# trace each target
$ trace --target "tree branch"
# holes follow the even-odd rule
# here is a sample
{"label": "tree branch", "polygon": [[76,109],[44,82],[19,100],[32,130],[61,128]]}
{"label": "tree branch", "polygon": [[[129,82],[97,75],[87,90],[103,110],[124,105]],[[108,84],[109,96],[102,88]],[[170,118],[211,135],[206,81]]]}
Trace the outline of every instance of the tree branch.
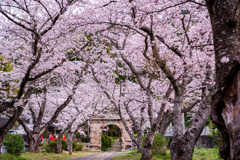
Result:
{"label": "tree branch", "polygon": [[19,124],[21,124],[24,129],[27,133],[28,135],[32,133],[31,132],[25,123],[20,117],[18,120]]}
{"label": "tree branch", "polygon": [[181,113],[185,113],[189,111],[194,107],[201,101],[199,100],[197,100],[194,102],[188,107],[181,110]]}
{"label": "tree branch", "polygon": [[[58,64],[55,65],[51,68],[47,70],[42,72],[43,73],[38,73],[40,74],[33,76],[35,77],[29,78],[28,77],[28,81],[33,81],[48,73],[49,73],[55,69],[60,66],[66,61],[68,60],[66,59],[62,59],[62,61]],[[88,41],[83,47],[82,46],[80,50],[75,52],[75,53],[68,57],[68,59],[70,59],[76,56],[84,49],[88,46],[91,41],[92,43],[92,40]]]}

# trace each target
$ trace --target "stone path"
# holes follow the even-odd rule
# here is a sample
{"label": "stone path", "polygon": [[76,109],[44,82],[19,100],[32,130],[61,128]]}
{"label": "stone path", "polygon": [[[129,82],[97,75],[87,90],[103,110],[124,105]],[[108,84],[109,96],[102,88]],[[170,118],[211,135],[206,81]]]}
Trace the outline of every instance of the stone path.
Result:
{"label": "stone path", "polygon": [[105,153],[98,154],[94,154],[78,158],[70,159],[73,160],[109,160],[113,157],[121,155],[126,154],[126,153],[109,152],[105,152]]}
{"label": "stone path", "polygon": [[109,149],[108,152],[116,152],[121,151],[121,143],[119,137],[118,140],[117,138],[115,142],[112,147],[112,148]]}
{"label": "stone path", "polygon": [[103,152],[99,154],[94,154],[78,158],[70,159],[71,160],[109,160],[113,157],[125,154],[127,153],[119,153],[117,152],[121,151],[121,143],[118,138],[115,143],[114,142],[113,147],[108,150],[108,152]]}

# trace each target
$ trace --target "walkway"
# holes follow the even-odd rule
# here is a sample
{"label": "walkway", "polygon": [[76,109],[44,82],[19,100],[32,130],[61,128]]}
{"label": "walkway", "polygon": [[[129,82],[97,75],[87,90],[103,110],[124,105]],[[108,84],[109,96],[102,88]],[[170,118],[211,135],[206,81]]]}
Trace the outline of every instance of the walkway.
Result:
{"label": "walkway", "polygon": [[108,152],[103,152],[99,154],[94,154],[78,158],[72,158],[69,160],[109,160],[113,157],[125,154],[127,153],[119,153],[120,150],[121,152],[121,143],[119,138],[118,138],[113,145],[112,148],[109,149]]}
{"label": "walkway", "polygon": [[121,151],[121,143],[119,137],[118,140],[117,138],[115,142],[109,150],[108,148],[108,152],[117,152]]}
{"label": "walkway", "polygon": [[127,153],[108,152],[103,152],[105,153],[98,154],[94,154],[78,158],[71,158],[71,160],[109,160],[113,157],[125,154]]}

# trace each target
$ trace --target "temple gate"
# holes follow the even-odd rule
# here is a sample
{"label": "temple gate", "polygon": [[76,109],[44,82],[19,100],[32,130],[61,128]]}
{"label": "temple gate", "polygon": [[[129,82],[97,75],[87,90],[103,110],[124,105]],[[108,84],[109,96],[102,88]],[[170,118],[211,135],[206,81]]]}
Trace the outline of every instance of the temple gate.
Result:
{"label": "temple gate", "polygon": [[[104,128],[109,125],[114,125],[118,126],[121,131],[121,149],[122,151],[127,150],[131,150],[133,147],[132,141],[129,135],[125,129],[123,124],[121,120],[118,116],[105,116],[99,115],[93,117],[90,122],[90,145],[89,147],[91,151],[101,151],[101,135]],[[131,128],[131,123],[128,121],[126,121],[126,122],[128,126],[130,130]],[[132,130],[131,131],[132,133]]]}

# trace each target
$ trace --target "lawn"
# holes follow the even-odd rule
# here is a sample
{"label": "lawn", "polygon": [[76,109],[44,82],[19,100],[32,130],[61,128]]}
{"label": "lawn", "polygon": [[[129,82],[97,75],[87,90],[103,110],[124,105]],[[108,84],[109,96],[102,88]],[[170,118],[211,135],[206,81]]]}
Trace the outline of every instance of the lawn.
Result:
{"label": "lawn", "polygon": [[[193,159],[194,160],[224,160],[220,158],[218,154],[218,148],[211,149],[197,148],[194,150]],[[128,154],[111,158],[111,160],[140,160],[141,158],[141,153],[135,153],[138,151],[132,151],[128,153]],[[171,158],[170,154],[170,150],[167,150],[167,154],[165,156],[161,155],[155,155],[153,158],[153,160],[170,160]]]}
{"label": "lawn", "polygon": [[77,152],[73,152],[72,155],[69,155],[67,151],[62,151],[64,152],[60,154],[50,153],[39,153],[25,152],[20,155],[22,156],[16,157],[15,157],[9,154],[0,154],[0,160],[32,160],[64,160],[68,159],[72,157],[81,157],[97,153],[100,153],[98,152],[80,152],[82,151]]}

